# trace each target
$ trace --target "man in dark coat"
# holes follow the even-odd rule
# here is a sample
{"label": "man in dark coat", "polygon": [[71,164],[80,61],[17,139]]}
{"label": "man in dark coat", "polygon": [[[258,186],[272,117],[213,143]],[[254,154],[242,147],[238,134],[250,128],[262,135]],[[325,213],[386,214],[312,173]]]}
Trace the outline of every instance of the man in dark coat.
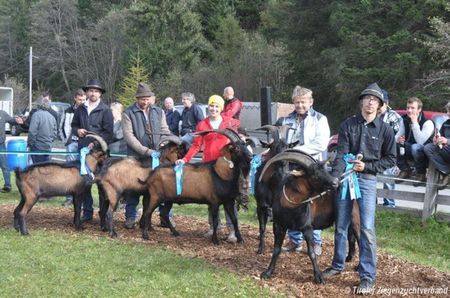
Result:
{"label": "man in dark coat", "polygon": [[[111,143],[113,139],[113,118],[111,110],[108,105],[102,102],[101,97],[105,92],[101,82],[97,79],[89,80],[83,89],[86,93],[87,99],[80,107],[75,110],[74,116],[72,122],[72,134],[78,136],[78,150],[89,145],[89,140],[85,138],[86,134],[89,132],[94,132],[103,138],[107,144]],[[88,221],[92,220],[93,214],[93,201],[90,187],[85,196],[83,203],[83,214],[82,221]]]}

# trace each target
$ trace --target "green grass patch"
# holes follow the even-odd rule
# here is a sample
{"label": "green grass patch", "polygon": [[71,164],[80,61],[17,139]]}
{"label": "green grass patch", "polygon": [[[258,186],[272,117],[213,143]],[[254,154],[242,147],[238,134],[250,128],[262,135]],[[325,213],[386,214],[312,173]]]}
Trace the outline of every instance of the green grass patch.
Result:
{"label": "green grass patch", "polygon": [[423,224],[419,217],[408,214],[401,214],[385,211],[379,211],[377,214],[377,238],[379,247],[392,254],[413,262],[431,266],[450,273],[450,225],[445,223],[440,223],[432,218]]}
{"label": "green grass patch", "polygon": [[0,263],[0,287],[3,297],[147,297],[250,297],[270,296],[270,292],[249,279],[228,271],[222,268],[216,268],[202,260],[182,257],[161,248],[148,247],[140,243],[126,243],[110,240],[104,237],[94,237],[79,235],[72,236],[49,231],[34,230],[32,237],[21,237],[14,231],[0,228]]}

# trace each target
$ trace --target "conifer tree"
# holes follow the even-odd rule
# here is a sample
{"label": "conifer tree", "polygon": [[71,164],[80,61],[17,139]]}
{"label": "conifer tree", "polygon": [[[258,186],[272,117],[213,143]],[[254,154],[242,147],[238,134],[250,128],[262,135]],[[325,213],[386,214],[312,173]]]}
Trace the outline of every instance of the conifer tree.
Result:
{"label": "conifer tree", "polygon": [[144,82],[148,83],[149,75],[144,65],[143,61],[144,60],[140,58],[139,49],[136,54],[131,56],[130,60],[131,60],[130,66],[126,76],[124,77],[123,82],[121,86],[121,92],[117,95],[118,101],[122,103],[126,108],[135,102],[135,95],[137,87],[140,82]]}

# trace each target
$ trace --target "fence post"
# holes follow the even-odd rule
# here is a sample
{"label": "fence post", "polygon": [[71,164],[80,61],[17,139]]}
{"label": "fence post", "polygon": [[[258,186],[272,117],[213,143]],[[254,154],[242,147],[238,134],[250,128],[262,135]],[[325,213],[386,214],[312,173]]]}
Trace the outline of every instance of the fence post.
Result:
{"label": "fence post", "polygon": [[261,117],[261,126],[266,125],[271,125],[272,123],[271,102],[272,104],[271,92],[271,88],[269,87],[264,87],[260,89],[260,94],[261,100],[260,98],[260,103],[261,111],[260,109]]}
{"label": "fence post", "polygon": [[439,175],[434,166],[430,161],[428,168],[428,173],[425,192],[424,199],[422,214],[422,222],[424,222],[434,213],[436,205],[436,199],[438,191],[437,186]]}

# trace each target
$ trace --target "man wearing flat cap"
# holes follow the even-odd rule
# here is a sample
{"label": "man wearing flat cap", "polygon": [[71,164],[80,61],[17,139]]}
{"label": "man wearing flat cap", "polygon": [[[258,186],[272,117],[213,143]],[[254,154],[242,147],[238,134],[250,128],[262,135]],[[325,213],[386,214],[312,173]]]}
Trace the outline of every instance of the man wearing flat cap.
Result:
{"label": "man wearing flat cap", "polygon": [[[155,105],[156,98],[154,94],[146,83],[139,83],[135,95],[136,99],[136,103],[127,108],[123,114],[122,121],[124,138],[127,144],[128,155],[145,160],[150,160],[151,152],[157,149],[162,134],[171,134],[167,124],[164,111]],[[124,196],[126,201],[125,214],[126,219],[125,226],[128,229],[132,229],[136,221],[136,207],[139,202],[139,195],[134,195],[128,194]]]}
{"label": "man wearing flat cap", "polygon": [[336,158],[332,173],[337,181],[345,171],[340,191],[335,198],[336,208],[336,222],[334,255],[331,266],[322,273],[324,280],[341,273],[344,269],[347,249],[347,233],[352,217],[353,199],[357,199],[360,215],[360,262],[358,267],[360,282],[356,290],[356,294],[367,294],[373,291],[376,280],[376,247],[375,216],[377,196],[377,179],[376,175],[395,165],[396,159],[396,149],[394,133],[393,129],[378,116],[379,109],[383,104],[383,94],[378,84],[373,83],[361,92],[359,99],[360,113],[349,118],[342,123],[340,127]]}
{"label": "man wearing flat cap", "polygon": [[[78,148],[80,149],[89,145],[89,141],[85,137],[88,132],[94,132],[103,138],[107,144],[111,143],[113,139],[113,119],[112,112],[108,105],[101,100],[101,96],[106,92],[100,80],[96,79],[91,79],[82,89],[85,91],[87,99],[80,107],[75,110],[73,119],[71,124],[72,130],[72,135],[78,136]],[[83,212],[82,221],[91,221],[93,216],[93,201],[91,193],[91,188],[89,188],[84,197],[83,204]]]}

